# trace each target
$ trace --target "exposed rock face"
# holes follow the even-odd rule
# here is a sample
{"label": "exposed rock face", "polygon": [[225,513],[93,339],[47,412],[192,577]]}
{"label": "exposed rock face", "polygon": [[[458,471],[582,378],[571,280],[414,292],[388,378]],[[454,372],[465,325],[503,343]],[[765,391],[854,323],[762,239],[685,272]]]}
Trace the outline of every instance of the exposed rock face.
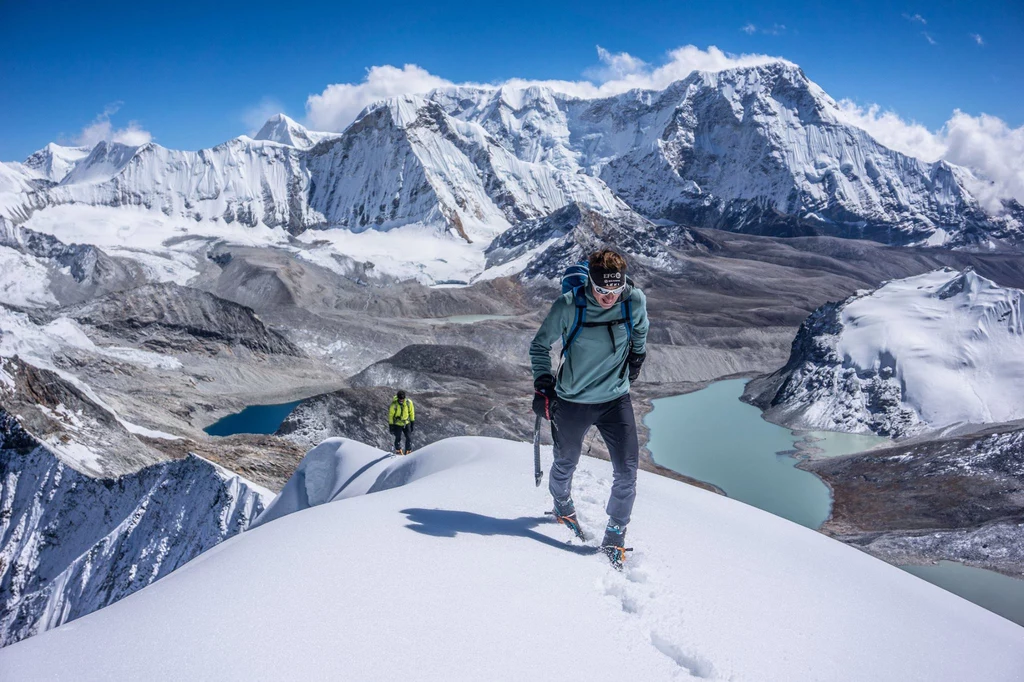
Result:
{"label": "exposed rock face", "polygon": [[28,431],[58,459],[90,475],[97,476],[119,476],[160,461],[161,456],[138,441],[107,408],[98,404],[77,385],[55,372],[14,359],[0,358],[0,372],[11,380],[9,386],[0,381],[0,409],[19,417],[19,424]]}
{"label": "exposed rock face", "polygon": [[0,639],[1,646],[59,625],[106,606],[159,579],[210,547],[245,529],[267,502],[262,493],[238,477],[196,457],[162,463],[116,479],[92,479],[67,465],[29,434],[11,414],[0,408]]}
{"label": "exposed rock face", "polygon": [[983,433],[925,442],[837,458],[810,460],[799,466],[823,478],[832,489],[835,502],[832,515],[821,530],[892,563],[953,560],[1024,578],[1024,432],[1018,424],[990,428]]}
{"label": "exposed rock face", "polygon": [[634,259],[634,268],[641,263],[651,268],[671,272],[680,270],[680,264],[673,252],[707,250],[714,247],[714,243],[681,226],[657,226],[632,211],[622,210],[608,216],[577,204],[571,204],[543,218],[525,221],[509,229],[494,240],[486,251],[488,268],[499,266],[527,255],[531,256],[519,276],[527,280],[539,278],[559,279],[566,266],[587,258],[592,252],[604,246],[614,246]]}
{"label": "exposed rock face", "polygon": [[215,354],[221,345],[240,345],[261,353],[301,356],[301,351],[279,333],[269,329],[246,307],[224,300],[205,292],[171,283],[151,284],[94,301],[71,309],[65,313],[76,320],[156,350],[198,351]]}
{"label": "exposed rock face", "polygon": [[516,368],[507,363],[496,360],[479,350],[470,347],[414,344],[406,347],[387,360],[376,363],[351,379],[351,386],[405,385],[393,379],[405,377],[419,388],[425,387],[416,383],[418,374],[436,374],[476,381],[507,381],[522,380],[526,374],[525,368]]}

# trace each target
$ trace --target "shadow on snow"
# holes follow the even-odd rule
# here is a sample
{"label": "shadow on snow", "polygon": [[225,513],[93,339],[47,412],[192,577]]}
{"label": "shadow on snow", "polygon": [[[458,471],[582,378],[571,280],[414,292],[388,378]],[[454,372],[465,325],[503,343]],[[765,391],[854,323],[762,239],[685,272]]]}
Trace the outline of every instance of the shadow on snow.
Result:
{"label": "shadow on snow", "polygon": [[520,517],[512,519],[504,519],[463,511],[436,509],[411,508],[400,511],[412,522],[406,526],[416,532],[437,537],[454,537],[461,533],[489,536],[499,535],[528,538],[558,549],[581,555],[593,555],[599,551],[596,547],[571,544],[554,539],[533,530],[536,526],[553,523],[551,517]]}

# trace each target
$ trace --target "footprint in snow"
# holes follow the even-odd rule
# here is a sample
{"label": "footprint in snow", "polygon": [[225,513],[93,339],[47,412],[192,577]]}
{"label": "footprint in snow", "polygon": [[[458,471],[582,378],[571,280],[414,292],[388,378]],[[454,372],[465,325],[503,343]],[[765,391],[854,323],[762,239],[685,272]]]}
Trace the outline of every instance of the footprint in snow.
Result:
{"label": "footprint in snow", "polygon": [[651,632],[651,642],[656,649],[673,660],[678,665],[687,671],[691,676],[702,679],[714,679],[714,670],[710,662],[686,652],[678,645],[674,643],[668,638],[656,631]]}

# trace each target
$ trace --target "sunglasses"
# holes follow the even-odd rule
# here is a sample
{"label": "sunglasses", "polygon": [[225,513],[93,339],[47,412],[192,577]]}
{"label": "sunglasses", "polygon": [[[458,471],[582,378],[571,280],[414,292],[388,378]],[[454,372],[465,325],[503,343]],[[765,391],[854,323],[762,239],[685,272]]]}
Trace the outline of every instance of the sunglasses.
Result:
{"label": "sunglasses", "polygon": [[595,284],[593,284],[595,291],[600,294],[605,295],[617,294],[621,293],[623,287],[621,286],[614,288],[609,289],[601,287]]}

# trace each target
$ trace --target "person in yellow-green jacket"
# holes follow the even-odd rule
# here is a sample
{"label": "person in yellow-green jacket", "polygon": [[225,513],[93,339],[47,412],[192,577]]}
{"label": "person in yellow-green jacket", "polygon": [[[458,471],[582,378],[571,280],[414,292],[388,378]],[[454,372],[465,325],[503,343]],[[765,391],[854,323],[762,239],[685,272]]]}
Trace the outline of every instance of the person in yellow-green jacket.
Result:
{"label": "person in yellow-green jacket", "polygon": [[[394,437],[394,453],[406,455],[412,453],[412,437],[415,421],[415,410],[412,399],[407,398],[405,390],[398,390],[390,405],[388,412],[388,419],[389,427]],[[400,448],[403,434],[405,439],[405,446],[404,450]]]}

